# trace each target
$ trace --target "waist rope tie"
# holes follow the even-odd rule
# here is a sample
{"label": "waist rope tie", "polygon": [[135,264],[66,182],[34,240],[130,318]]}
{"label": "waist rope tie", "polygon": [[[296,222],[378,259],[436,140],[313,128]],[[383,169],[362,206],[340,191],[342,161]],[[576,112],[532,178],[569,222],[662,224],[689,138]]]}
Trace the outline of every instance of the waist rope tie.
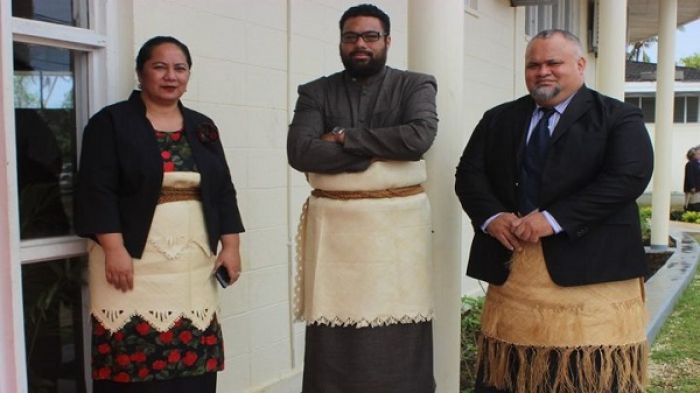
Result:
{"label": "waist rope tie", "polygon": [[182,201],[189,200],[200,200],[200,191],[198,187],[182,188],[170,187],[164,186],[166,187],[162,187],[160,195],[157,203],[160,204],[172,202]]}
{"label": "waist rope tie", "polygon": [[311,195],[321,198],[340,199],[346,200],[355,199],[373,199],[382,198],[403,197],[416,195],[424,192],[424,188],[420,185],[414,185],[410,186],[380,190],[358,191],[331,191],[315,189],[311,192]]}

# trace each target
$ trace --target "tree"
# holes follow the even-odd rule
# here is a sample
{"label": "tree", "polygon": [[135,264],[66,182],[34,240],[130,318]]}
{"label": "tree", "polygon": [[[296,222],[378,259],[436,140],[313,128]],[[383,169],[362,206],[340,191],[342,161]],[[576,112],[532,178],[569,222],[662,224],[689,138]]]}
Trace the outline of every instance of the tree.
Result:
{"label": "tree", "polygon": [[649,57],[646,52],[646,49],[648,49],[654,44],[658,41],[658,37],[654,36],[649,38],[645,40],[638,41],[630,44],[631,46],[630,50],[627,55],[627,60],[631,61],[635,61],[639,62],[641,57],[643,62],[648,62],[650,61]]}
{"label": "tree", "polygon": [[684,66],[687,67],[700,69],[700,53],[695,53],[691,55],[680,59],[680,63]]}

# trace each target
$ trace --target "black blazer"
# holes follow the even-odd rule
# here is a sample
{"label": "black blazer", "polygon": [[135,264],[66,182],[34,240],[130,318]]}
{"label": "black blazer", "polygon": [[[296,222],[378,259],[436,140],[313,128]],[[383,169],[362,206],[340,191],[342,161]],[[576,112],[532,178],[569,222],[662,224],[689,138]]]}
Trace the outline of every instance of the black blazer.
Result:
{"label": "black blazer", "polygon": [[[134,91],[128,100],[104,108],[90,119],[83,134],[81,158],[76,187],[74,220],[76,233],[80,236],[96,239],[96,234],[121,232],[127,250],[133,258],[140,258],[143,252],[160,192],[163,176],[163,164],[153,127],[146,117],[146,110],[139,91]],[[218,134],[204,131],[201,124],[214,124],[210,118],[179,104],[184,120],[184,133],[190,145],[195,163],[201,176],[200,193],[211,251],[215,254],[221,234],[238,233],[244,231],[236,199],[236,194]]]}
{"label": "black blazer", "polygon": [[[636,199],[644,190],[650,180],[653,164],[651,143],[639,109],[598,93],[583,86],[575,95],[560,119],[553,133],[543,170],[540,199],[540,210],[547,210],[563,228],[563,232],[541,239],[547,267],[553,281],[563,287],[621,280],[645,275],[646,266]],[[455,190],[464,209],[471,219],[475,234],[471,247],[467,275],[499,285],[506,281],[509,272],[506,266],[512,253],[480,228],[488,218],[500,212],[517,212],[518,180],[527,131],[536,104],[529,95],[487,111],[475,129],[465,149],[457,169]]]}
{"label": "black blazer", "polygon": [[694,188],[696,192],[700,190],[700,162],[694,159],[692,159],[687,162],[685,166],[684,185],[684,192],[689,193]]}

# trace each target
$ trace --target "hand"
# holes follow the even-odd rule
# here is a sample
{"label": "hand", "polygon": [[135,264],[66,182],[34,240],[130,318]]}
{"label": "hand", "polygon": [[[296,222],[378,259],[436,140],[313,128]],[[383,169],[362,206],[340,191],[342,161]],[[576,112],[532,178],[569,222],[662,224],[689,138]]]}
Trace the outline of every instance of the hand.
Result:
{"label": "hand", "polygon": [[[345,136],[345,132],[343,131],[345,130],[340,127],[334,127],[332,131],[322,134],[320,138],[324,141],[336,143],[340,144],[344,144]],[[340,130],[337,133],[336,130]]]}
{"label": "hand", "polygon": [[535,243],[543,237],[552,235],[554,231],[544,215],[544,214],[538,211],[533,211],[524,217],[513,222],[511,228],[514,235],[521,240],[526,242]]}
{"label": "hand", "polygon": [[133,289],[133,278],[134,274],[133,265],[133,260],[123,245],[110,248],[104,248],[105,260],[105,271],[106,281],[117,289],[123,292],[129,291]]}
{"label": "hand", "polygon": [[225,266],[229,274],[230,280],[229,285],[233,284],[240,278],[241,272],[241,261],[240,254],[238,248],[228,247],[223,247],[216,259],[214,270],[215,272],[221,265]]}
{"label": "hand", "polygon": [[514,250],[521,251],[522,247],[519,242],[517,237],[512,232],[513,223],[517,221],[518,217],[512,213],[501,213],[492,220],[486,228],[487,233],[498,240],[503,246],[512,251]]}
{"label": "hand", "polygon": [[322,134],[320,138],[324,141],[337,143],[335,135],[329,132],[330,133],[326,133]]}

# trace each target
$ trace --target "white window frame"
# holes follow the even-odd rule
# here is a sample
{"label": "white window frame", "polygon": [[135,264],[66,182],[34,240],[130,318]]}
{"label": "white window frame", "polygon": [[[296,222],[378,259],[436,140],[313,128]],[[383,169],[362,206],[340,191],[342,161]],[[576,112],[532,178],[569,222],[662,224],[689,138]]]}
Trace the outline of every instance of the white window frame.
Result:
{"label": "white window frame", "polygon": [[[85,28],[62,25],[16,17],[12,17],[12,42],[49,46],[82,52],[87,58],[86,62],[75,62],[75,68],[76,79],[80,79],[81,83],[75,83],[76,93],[77,101],[75,106],[76,112],[78,151],[80,147],[81,131],[87,120],[91,105],[94,101],[92,91],[99,90],[94,88],[105,83],[100,77],[104,74],[98,71],[105,68],[104,54],[107,44],[107,36],[98,30],[101,26],[98,22],[100,9],[104,12],[104,1],[92,0],[87,0],[87,6],[90,11],[88,23],[91,28]],[[20,241],[20,258],[22,264],[33,263],[49,260],[67,258],[83,254],[85,250],[85,240],[74,236],[65,236],[39,239],[24,240]],[[18,214],[17,210],[10,214]]]}
{"label": "white window frame", "polygon": [[[0,344],[6,348],[0,355],[0,364],[4,364],[4,370],[0,371],[0,393],[28,392],[23,315],[21,265],[49,260],[69,258],[85,253],[85,240],[72,236],[55,237],[20,241],[19,232],[19,204],[17,192],[17,171],[14,108],[13,79],[13,42],[50,46],[83,52],[86,60],[76,62],[75,74],[82,82],[75,84],[76,92],[77,148],[79,152],[82,129],[89,115],[105,104],[107,80],[107,66],[106,55],[108,42],[106,32],[107,8],[116,6],[107,0],[86,0],[86,9],[79,10],[81,19],[87,17],[88,28],[68,26],[16,17],[12,16],[12,0],[0,0],[0,75],[3,88],[0,93],[0,146],[4,148],[0,153],[0,158],[6,162],[4,173],[0,174],[0,182],[6,181],[6,187],[0,187],[0,221],[5,230],[0,230],[0,244],[5,250],[0,256],[5,261],[0,261],[0,311],[5,317],[4,322],[0,323]],[[86,372],[86,383],[90,386],[90,374]],[[85,363],[89,370],[89,358]]]}
{"label": "white window frame", "polygon": [[478,17],[480,16],[479,11],[479,0],[464,0],[464,5],[465,13],[469,14],[473,16]]}

